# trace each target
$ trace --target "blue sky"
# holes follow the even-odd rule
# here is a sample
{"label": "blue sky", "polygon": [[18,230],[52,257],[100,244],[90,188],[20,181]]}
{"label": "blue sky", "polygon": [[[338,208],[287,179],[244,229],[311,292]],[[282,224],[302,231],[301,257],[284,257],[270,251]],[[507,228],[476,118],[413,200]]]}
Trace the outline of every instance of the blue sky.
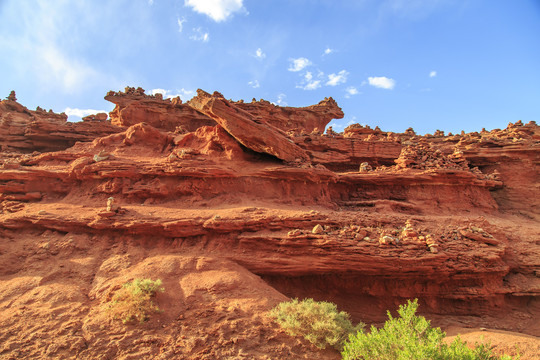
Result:
{"label": "blue sky", "polygon": [[418,133],[432,133],[437,129],[453,132],[500,128],[518,120],[540,122],[540,0],[247,0],[54,0],[0,0],[0,97],[5,98],[13,88],[20,103],[32,109],[38,106],[70,114],[70,120],[77,121],[76,114],[83,115],[99,110],[111,111],[114,106],[103,99],[108,90],[120,90],[127,86],[141,86],[149,93],[158,91],[187,100],[200,88],[211,92],[215,90],[234,100],[266,99],[280,105],[303,106],[314,104],[331,95],[345,111],[345,118],[332,123],[339,132],[350,123],[360,123],[390,131],[402,132],[411,125]]}

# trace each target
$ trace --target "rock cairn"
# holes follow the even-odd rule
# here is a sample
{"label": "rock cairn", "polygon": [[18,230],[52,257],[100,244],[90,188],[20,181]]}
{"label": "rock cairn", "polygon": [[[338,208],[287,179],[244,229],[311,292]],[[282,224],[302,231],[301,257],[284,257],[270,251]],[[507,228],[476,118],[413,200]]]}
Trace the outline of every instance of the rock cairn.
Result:
{"label": "rock cairn", "polygon": [[447,156],[439,150],[432,147],[428,143],[424,142],[417,145],[409,145],[403,148],[398,159],[395,160],[396,166],[399,169],[411,168],[416,169],[438,169],[443,168],[468,170],[468,165],[467,161],[460,150],[456,149],[453,154]]}
{"label": "rock cairn", "polygon": [[10,101],[17,101],[16,94],[14,90],[12,90],[9,95],[6,99]]}

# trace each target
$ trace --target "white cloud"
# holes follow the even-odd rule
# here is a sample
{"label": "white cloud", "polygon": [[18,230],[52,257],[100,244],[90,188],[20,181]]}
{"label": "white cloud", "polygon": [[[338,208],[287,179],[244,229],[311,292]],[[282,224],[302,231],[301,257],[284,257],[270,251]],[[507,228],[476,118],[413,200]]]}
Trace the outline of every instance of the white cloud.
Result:
{"label": "white cloud", "polygon": [[255,57],[259,59],[264,59],[266,56],[265,52],[264,54],[261,48],[258,48],[255,53]]}
{"label": "white cloud", "polygon": [[282,93],[281,93],[277,95],[277,101],[274,103],[272,104],[282,106],[286,106],[288,105],[286,101],[285,102],[286,96],[286,95]]}
{"label": "white cloud", "polygon": [[193,34],[188,38],[195,41],[209,42],[209,34],[208,32],[204,32],[201,27],[197,27],[199,28],[193,28]]}
{"label": "white cloud", "polygon": [[178,27],[178,31],[181,33],[183,30],[183,23],[187,22],[186,21],[185,18],[177,18]]}
{"label": "white cloud", "polygon": [[174,98],[178,96],[182,99],[181,100],[185,101],[192,98],[195,94],[195,90],[187,90],[183,88],[179,90],[175,90],[175,91],[157,88],[149,91],[149,95],[154,95],[158,93],[162,94],[165,99]]}
{"label": "white cloud", "polygon": [[87,109],[83,109],[73,108],[68,107],[63,111],[69,116],[73,116],[82,118],[83,117],[90,115],[101,113],[108,113],[108,111],[104,110]]}
{"label": "white cloud", "polygon": [[291,62],[291,63],[288,69],[289,71],[296,72],[303,70],[303,69],[312,64],[311,61],[306,58],[302,57],[295,59],[293,58],[288,60]]}
{"label": "white cloud", "polygon": [[204,14],[208,16],[215,21],[218,22],[224,21],[232,15],[233,13],[245,10],[243,7],[243,0],[185,0],[184,5],[193,8],[193,10],[199,13]]}
{"label": "white cloud", "polygon": [[428,74],[430,75],[428,76],[432,78],[437,76],[437,72],[436,71],[432,71]]}
{"label": "white cloud", "polygon": [[[314,80],[313,78],[313,74],[309,71],[304,74],[304,78],[300,85],[297,85],[296,88],[299,88],[305,90],[313,90],[317,89],[321,87],[321,80]],[[319,73],[319,76],[321,76],[321,73]],[[324,73],[322,73],[322,76],[324,76]]]}
{"label": "white cloud", "polygon": [[351,120],[349,120],[346,124],[346,126],[348,126],[356,123],[356,117],[354,116],[352,116]]}
{"label": "white cloud", "polygon": [[157,88],[149,91],[149,94],[152,95],[156,95],[158,93],[162,94],[164,98],[165,96],[166,98],[167,93],[171,91],[169,91],[164,89]]}
{"label": "white cloud", "polygon": [[258,80],[256,80],[248,82],[248,86],[249,85],[253,88],[259,88],[260,86],[260,84]]}
{"label": "white cloud", "polygon": [[307,83],[303,88],[305,90],[314,90],[321,87],[321,81],[319,80],[315,80]]}
{"label": "white cloud", "polygon": [[368,79],[369,85],[380,88],[390,90],[394,88],[396,83],[394,79],[389,78],[382,76],[384,77],[368,77]]}
{"label": "white cloud", "polygon": [[324,55],[328,55],[332,53],[334,50],[329,48],[326,48],[324,52]]}
{"label": "white cloud", "polygon": [[337,74],[331,73],[333,74],[328,75],[328,79],[329,79],[326,85],[331,86],[336,86],[347,81],[347,75],[349,74],[347,71],[343,70]]}
{"label": "white cloud", "polygon": [[46,46],[36,46],[37,57],[42,61],[36,61],[37,67],[43,71],[40,76],[45,82],[61,84],[66,91],[70,92],[76,90],[86,82],[89,82],[93,79],[99,78],[99,74],[91,67],[73,58],[69,57],[64,53],[54,44],[50,44]]}
{"label": "white cloud", "polygon": [[148,0],[149,5],[153,5],[154,1],[155,0]]}
{"label": "white cloud", "polygon": [[[15,27],[9,36],[0,36],[0,46],[3,55],[9,56],[9,62],[14,72],[20,72],[21,76],[32,80],[36,89],[52,92],[60,91],[71,95],[112,78],[104,76],[83,57],[73,50],[72,44],[65,39],[66,28],[71,30],[73,26],[71,22],[65,20],[69,9],[75,17],[87,11],[87,5],[82,3],[37,1],[32,2],[14,2],[21,16],[14,21],[14,16],[9,14],[10,10],[8,6],[4,18],[12,18],[3,20],[2,28],[11,22]],[[0,4],[0,13],[5,9]]]}
{"label": "white cloud", "polygon": [[[328,126],[332,126],[334,130],[341,131],[343,131],[347,126],[358,123],[357,117],[356,116],[352,116],[346,123],[345,120],[347,119],[335,119],[331,121],[328,125]],[[365,124],[361,124],[359,125],[365,126]]]}
{"label": "white cloud", "polygon": [[359,92],[356,87],[351,86],[351,87],[346,88],[346,93],[345,97],[347,98],[351,98],[349,97],[359,94]]}

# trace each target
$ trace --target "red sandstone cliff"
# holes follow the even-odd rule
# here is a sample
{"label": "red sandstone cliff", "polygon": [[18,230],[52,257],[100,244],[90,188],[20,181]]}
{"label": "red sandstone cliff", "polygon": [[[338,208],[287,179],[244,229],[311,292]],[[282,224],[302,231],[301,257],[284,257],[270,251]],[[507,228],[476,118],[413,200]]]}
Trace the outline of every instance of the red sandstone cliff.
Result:
{"label": "red sandstone cliff", "polygon": [[67,115],[53,113],[52,110],[46,111],[38,107],[35,111],[29,110],[15,100],[5,99],[0,102],[0,148],[4,151],[13,151],[29,153],[36,151],[53,151],[62,150],[72,146],[78,141],[90,141],[98,137],[121,131],[116,126],[112,126],[105,116],[87,117],[85,121],[77,123],[67,122]]}
{"label": "red sandstone cliff", "polygon": [[[250,358],[336,358],[335,352],[322,353],[283,334],[262,314],[287,296],[332,300],[358,320],[376,322],[383,320],[386,311],[409,298],[419,298],[423,309],[437,324],[493,327],[519,331],[539,336],[540,257],[539,196],[540,128],[535,124],[509,124],[508,128],[469,134],[417,136],[411,129],[401,135],[354,124],[343,133],[321,132],[331,119],[344,116],[332,98],[307,108],[282,108],[263,101],[248,103],[228,101],[221,94],[201,92],[187,104],[145,95],[142,89],[127,88],[125,92],[111,92],[105,97],[117,105],[107,119],[68,124],[64,115],[29,110],[12,99],[0,103],[0,253],[0,326],[7,331],[0,335],[0,355],[22,358],[56,357],[81,358],[177,357],[223,359],[246,354]],[[109,319],[101,309],[121,283],[136,277],[162,277],[167,292],[157,298],[163,311],[142,327],[126,327]],[[105,206],[111,196],[121,210],[107,212]]]}

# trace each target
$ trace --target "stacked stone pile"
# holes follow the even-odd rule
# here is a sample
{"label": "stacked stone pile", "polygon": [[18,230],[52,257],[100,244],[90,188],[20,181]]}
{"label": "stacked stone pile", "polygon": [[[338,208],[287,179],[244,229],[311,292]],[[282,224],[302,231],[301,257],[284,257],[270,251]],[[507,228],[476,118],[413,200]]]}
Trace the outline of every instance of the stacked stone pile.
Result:
{"label": "stacked stone pile", "polygon": [[427,142],[422,142],[417,145],[410,145],[403,148],[399,157],[395,160],[397,169],[413,168],[414,169],[439,169],[443,168],[454,169],[468,170],[468,164],[461,151],[460,152],[457,148],[452,155],[447,156],[437,149],[432,148]]}
{"label": "stacked stone pile", "polygon": [[481,146],[502,146],[510,144],[531,142],[536,143],[540,140],[540,135],[538,132],[538,128],[534,120],[524,125],[521,120],[520,120],[514,123],[509,123],[506,129],[496,129],[489,131],[484,130],[483,128],[481,132],[476,132],[463,134],[458,145],[474,145],[478,144]]}

